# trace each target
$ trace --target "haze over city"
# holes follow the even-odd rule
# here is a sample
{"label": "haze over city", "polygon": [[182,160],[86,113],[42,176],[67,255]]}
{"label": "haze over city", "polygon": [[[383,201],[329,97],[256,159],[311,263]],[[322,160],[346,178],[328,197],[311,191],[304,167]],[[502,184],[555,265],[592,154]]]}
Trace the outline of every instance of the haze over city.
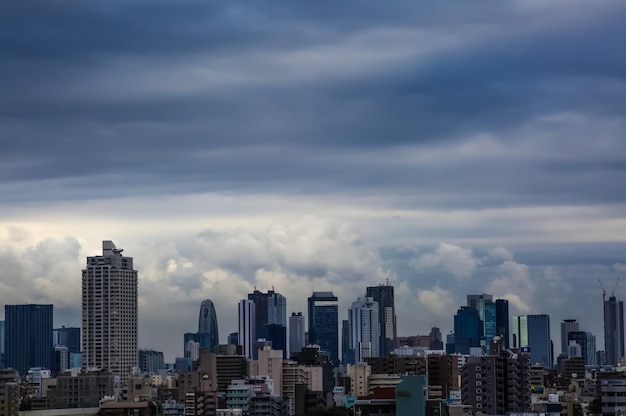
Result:
{"label": "haze over city", "polygon": [[625,2],[532,1],[476,2],[265,2],[5,2],[0,5],[0,201],[0,290],[4,303],[54,303],[55,325],[81,326],[81,274],[86,257],[100,254],[102,240],[114,240],[139,270],[139,347],[163,350],[168,361],[182,354],[182,334],[196,329],[200,302],[208,297],[215,303],[222,344],[227,334],[237,330],[237,302],[255,289],[276,289],[287,298],[287,311],[306,311],[306,300],[313,290],[332,291],[338,297],[340,320],[368,284],[393,283],[399,335],[427,334],[433,324],[449,333],[454,312],[469,293],[487,293],[510,300],[511,314],[550,314],[555,343],[562,319],[574,318],[598,337],[598,349],[602,350],[602,284],[621,299],[626,298],[626,168],[625,112],[626,106]]}

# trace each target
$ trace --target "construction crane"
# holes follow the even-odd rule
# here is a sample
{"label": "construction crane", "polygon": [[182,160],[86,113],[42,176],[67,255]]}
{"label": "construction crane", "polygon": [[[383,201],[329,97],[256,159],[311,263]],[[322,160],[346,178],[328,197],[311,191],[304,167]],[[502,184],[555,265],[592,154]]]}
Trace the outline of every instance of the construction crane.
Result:
{"label": "construction crane", "polygon": [[615,284],[612,291],[611,292],[611,297],[615,297],[615,293],[617,286],[619,282],[619,276],[616,280]]}
{"label": "construction crane", "polygon": [[606,291],[600,278],[598,278],[599,283],[602,290],[602,294],[603,302],[605,301],[606,295]]}

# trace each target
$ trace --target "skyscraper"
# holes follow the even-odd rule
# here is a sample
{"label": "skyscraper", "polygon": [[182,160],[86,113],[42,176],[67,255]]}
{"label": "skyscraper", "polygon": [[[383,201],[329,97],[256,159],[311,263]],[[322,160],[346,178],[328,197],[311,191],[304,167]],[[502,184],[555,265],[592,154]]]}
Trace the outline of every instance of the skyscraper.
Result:
{"label": "skyscraper", "polygon": [[306,343],[305,336],[305,321],[304,317],[301,312],[296,313],[294,312],[289,319],[289,352],[291,356],[295,353],[299,353]]}
{"label": "skyscraper", "polygon": [[256,316],[255,314],[256,310],[254,301],[245,299],[242,299],[238,305],[238,343],[242,346],[243,354],[248,358],[254,358],[254,346],[257,338],[256,333]]}
{"label": "skyscraper", "polygon": [[607,300],[604,300],[604,327],[605,349],[605,364],[616,366],[620,357],[624,357],[624,324],[623,301],[617,301],[614,295]]}
{"label": "skyscraper", "polygon": [[52,368],[54,354],[52,338],[53,324],[53,305],[25,304],[23,305],[5,305],[6,355],[6,366],[17,370],[21,376],[26,376],[30,367],[40,367],[48,369]]}
{"label": "skyscraper", "polygon": [[595,336],[589,332],[581,331],[568,331],[568,342],[573,341],[581,347],[581,355],[585,360],[585,365],[596,365],[596,355]]}
{"label": "skyscraper", "polygon": [[371,298],[378,303],[379,313],[379,356],[386,356],[393,352],[396,345],[397,335],[397,323],[395,310],[394,287],[388,284],[384,285],[366,287],[366,296]]}
{"label": "skyscraper", "polygon": [[507,299],[498,299],[495,301],[496,307],[496,334],[500,336],[503,339],[505,348],[509,348],[510,342],[509,319],[509,303]]}
{"label": "skyscraper", "polygon": [[202,301],[200,308],[198,323],[198,337],[196,341],[200,343],[200,347],[208,349],[209,351],[213,351],[215,347],[219,344],[219,338],[218,325],[215,308],[213,302],[208,299]]}
{"label": "skyscraper", "polygon": [[479,316],[482,321],[484,319],[485,311],[485,303],[493,301],[493,296],[488,294],[478,294],[474,295],[467,295],[467,306],[475,309],[479,312]]}
{"label": "skyscraper", "polygon": [[375,357],[379,356],[379,304],[371,297],[359,297],[352,305],[349,311],[350,347],[355,351],[355,362],[363,362],[364,358]]}
{"label": "skyscraper", "polygon": [[309,343],[319,345],[321,350],[329,353],[334,365],[338,365],[339,361],[338,356],[338,298],[331,292],[314,292],[308,299],[309,339]]}
{"label": "skyscraper", "polygon": [[569,332],[576,331],[580,331],[579,324],[575,319],[565,319],[561,324],[561,353],[566,353],[568,346],[568,336]]}
{"label": "skyscraper", "polygon": [[537,315],[525,315],[513,317],[513,347],[521,348],[528,347],[530,351],[531,364],[541,364],[546,368],[552,368],[552,344],[550,336],[550,324],[549,315],[543,314]]}
{"label": "skyscraper", "polygon": [[83,356],[82,363],[83,369],[95,368],[106,369],[115,375],[119,375],[122,381],[126,381],[133,367],[137,367],[138,273],[133,267],[133,258],[122,256],[122,249],[117,249],[112,241],[102,241],[102,256],[87,257],[86,267],[82,272],[82,308]]}
{"label": "skyscraper", "polygon": [[454,317],[454,352],[460,354],[469,354],[470,348],[475,347],[481,347],[480,342],[483,335],[483,326],[482,321],[479,316],[479,312],[475,307],[464,306],[459,309]]}
{"label": "skyscraper", "polygon": [[[255,336],[257,339],[262,338],[272,342],[272,345],[276,346],[275,349],[282,348],[284,357],[286,358],[287,348],[286,330],[287,324],[286,303],[286,299],[283,295],[272,290],[265,293],[255,289],[253,293],[248,294],[248,300],[254,301],[255,315]],[[253,358],[256,358],[257,351],[253,351]]]}
{"label": "skyscraper", "polygon": [[67,327],[63,326],[62,328],[58,328],[53,330],[53,345],[67,346],[69,354],[76,353],[80,353],[80,328],[76,327]]}

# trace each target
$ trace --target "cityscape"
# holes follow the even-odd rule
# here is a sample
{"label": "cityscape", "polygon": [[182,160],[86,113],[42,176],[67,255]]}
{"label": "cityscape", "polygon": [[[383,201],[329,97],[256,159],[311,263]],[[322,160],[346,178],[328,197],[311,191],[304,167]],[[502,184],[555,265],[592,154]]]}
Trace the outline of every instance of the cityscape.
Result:
{"label": "cityscape", "polygon": [[605,350],[596,348],[596,335],[582,328],[575,318],[552,321],[560,327],[560,340],[552,340],[550,314],[511,315],[508,300],[488,294],[468,294],[466,305],[460,305],[453,317],[453,331],[445,335],[436,325],[426,334],[398,336],[394,288],[389,282],[363,288],[347,311],[340,311],[337,297],[330,291],[312,291],[304,311],[288,313],[288,300],[275,287],[265,292],[255,289],[237,304],[237,332],[228,334],[226,343],[220,343],[218,311],[210,298],[199,304],[196,332],[187,332],[180,338],[182,354],[169,364],[160,350],[138,348],[138,274],[133,257],[126,256],[111,240],[103,240],[102,254],[88,256],[82,274],[82,327],[53,327],[54,304],[5,305],[5,320],[0,322],[0,413],[12,415],[80,408],[80,414],[138,414],[199,415],[297,415],[320,414],[435,415],[564,413],[569,416],[588,414],[615,414],[626,402],[615,397],[626,397],[626,368],[623,303],[616,295],[619,279],[608,295],[601,280]]}
{"label": "cityscape", "polygon": [[229,0],[0,1],[0,416],[626,416],[626,361],[623,303],[626,297],[626,67],[626,0],[329,1]]}

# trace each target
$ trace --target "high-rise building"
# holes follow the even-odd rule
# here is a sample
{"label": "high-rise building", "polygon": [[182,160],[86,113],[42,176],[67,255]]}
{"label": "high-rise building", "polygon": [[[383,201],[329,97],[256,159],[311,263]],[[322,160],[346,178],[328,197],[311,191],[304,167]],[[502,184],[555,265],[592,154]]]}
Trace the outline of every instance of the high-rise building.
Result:
{"label": "high-rise building", "polygon": [[531,408],[530,362],[527,354],[504,354],[499,356],[493,355],[478,357],[469,357],[461,372],[461,392],[463,404],[471,405],[476,414],[496,415],[529,412]]}
{"label": "high-rise building", "polygon": [[252,359],[255,357],[254,350],[255,343],[257,338],[256,333],[256,316],[255,314],[256,310],[254,301],[252,300],[242,299],[238,305],[238,342],[242,347],[242,351],[245,356]]}
{"label": "high-rise building", "polygon": [[219,344],[219,339],[218,324],[215,307],[212,301],[208,299],[202,301],[200,308],[198,322],[198,333],[199,334],[197,341],[201,343],[200,347],[208,349],[209,351],[213,351],[215,347]]}
{"label": "high-rise building", "polygon": [[[253,301],[255,310],[255,323],[254,334],[257,339],[262,338],[272,342],[272,345],[280,346],[286,358],[287,349],[281,346],[286,346],[287,310],[287,304],[286,299],[283,295],[272,290],[265,293],[255,289],[253,293],[248,294],[248,300]],[[278,330],[275,325],[280,325],[285,331]],[[257,351],[254,351],[252,358],[257,358]]]}
{"label": "high-rise building", "polygon": [[491,301],[487,301],[484,305],[483,329],[484,335],[484,340],[481,340],[481,345],[487,354],[491,354],[490,350],[490,346],[493,339],[497,334],[497,327],[496,304]]}
{"label": "high-rise building", "polygon": [[501,337],[504,343],[504,348],[509,348],[510,343],[509,318],[509,303],[507,299],[498,299],[495,301],[496,307],[496,334]]}
{"label": "high-rise building", "polygon": [[378,303],[379,313],[379,355],[384,356],[388,355],[395,349],[397,337],[397,321],[395,311],[394,286],[388,284],[384,285],[366,287],[366,297],[371,297],[374,301]]}
{"label": "high-rise building", "polygon": [[479,313],[480,320],[484,320],[485,312],[485,304],[493,301],[493,296],[488,294],[476,294],[474,295],[467,295],[467,306],[476,309]]}
{"label": "high-rise building", "polygon": [[137,366],[138,278],[138,272],[133,267],[133,257],[122,256],[122,249],[118,249],[112,241],[102,241],[102,256],[87,257],[86,267],[82,272],[82,365],[84,370],[95,368],[106,370],[126,381],[132,369]]}
{"label": "high-rise building", "polygon": [[566,353],[568,346],[568,334],[573,331],[580,331],[579,324],[575,319],[564,319],[560,326],[561,328],[561,353]]}
{"label": "high-rise building", "polygon": [[581,350],[581,355],[585,360],[585,365],[597,365],[596,357],[596,353],[595,336],[589,332],[581,331],[569,331],[568,334],[568,342],[573,341],[580,346]]}
{"label": "high-rise building", "polygon": [[164,356],[163,352],[159,351],[149,350],[139,350],[138,359],[139,364],[139,368],[143,373],[152,374],[157,374],[161,370],[165,368],[164,360]]}
{"label": "high-rise building", "polygon": [[379,304],[371,297],[359,297],[352,305],[349,311],[350,347],[355,351],[355,362],[361,362],[367,357],[379,357],[379,344],[380,339],[379,332]]}
{"label": "high-rise building", "polygon": [[483,337],[483,323],[479,316],[479,312],[476,308],[468,306],[462,306],[454,317],[454,352],[458,354],[469,354],[470,348],[475,347],[480,347],[481,338]]}
{"label": "high-rise building", "polygon": [[304,317],[301,311],[297,313],[293,312],[289,319],[289,352],[290,356],[295,353],[299,353],[306,344],[305,335],[305,321]]}
{"label": "high-rise building", "polygon": [[80,333],[81,331],[79,327],[64,327],[58,328],[53,330],[53,343],[56,347],[58,345],[67,347],[70,354],[75,353],[80,353]]}
{"label": "high-rise building", "polygon": [[442,334],[440,328],[434,326],[433,328],[432,326],[429,336],[429,349],[432,350],[442,350],[444,349],[444,345],[442,339]]}
{"label": "high-rise building", "polygon": [[624,322],[623,301],[617,301],[616,296],[610,296],[609,300],[604,300],[604,326],[605,348],[605,364],[614,366],[618,364],[619,358],[624,357]]}
{"label": "high-rise building", "polygon": [[537,315],[513,316],[513,347],[522,348],[526,347],[530,349],[530,358],[533,365],[539,363],[548,368],[552,368],[552,344],[550,336],[550,324],[549,315],[543,314]]}
{"label": "high-rise building", "polygon": [[337,366],[339,362],[338,355],[338,298],[331,292],[314,292],[308,299],[308,310],[309,328],[308,332],[309,338],[309,343],[319,345],[322,351],[326,351],[330,354],[333,364]]}
{"label": "high-rise building", "polygon": [[0,368],[6,368],[5,361],[5,321],[0,321]]}
{"label": "high-rise building", "polygon": [[21,376],[26,376],[30,368],[37,367],[48,369],[52,367],[54,354],[52,338],[53,324],[53,305],[29,304],[22,305],[5,305],[6,347],[6,366],[17,370]]}

